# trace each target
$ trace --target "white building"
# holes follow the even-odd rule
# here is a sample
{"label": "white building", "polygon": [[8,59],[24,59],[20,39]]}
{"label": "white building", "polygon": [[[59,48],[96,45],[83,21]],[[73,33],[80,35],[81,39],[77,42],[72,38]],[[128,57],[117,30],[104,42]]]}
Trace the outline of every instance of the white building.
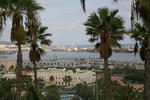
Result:
{"label": "white building", "polygon": [[[70,86],[74,86],[79,83],[85,83],[90,84],[94,83],[96,79],[95,74],[96,73],[91,70],[84,70],[76,69],[76,70],[75,74],[72,70],[61,69],[51,68],[47,70],[38,70],[37,73],[38,78],[42,78],[47,84],[59,85],[66,86],[68,85],[68,83],[66,84],[63,80],[64,77],[67,76],[71,76],[72,80],[70,83]],[[53,76],[54,78],[54,80],[52,81],[50,81],[50,77]]]}
{"label": "white building", "polygon": [[4,75],[0,77],[10,79],[16,78],[16,75],[13,73],[6,73],[8,74],[4,74]]}

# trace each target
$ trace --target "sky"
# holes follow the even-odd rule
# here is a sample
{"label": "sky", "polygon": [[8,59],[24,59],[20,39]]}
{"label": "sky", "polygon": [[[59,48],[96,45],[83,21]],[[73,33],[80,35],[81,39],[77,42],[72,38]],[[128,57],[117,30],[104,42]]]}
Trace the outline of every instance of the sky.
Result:
{"label": "sky", "polygon": [[[111,9],[119,9],[119,13],[118,15],[122,16],[125,22],[125,26],[128,30],[130,27],[130,11],[131,11],[130,7],[131,5],[130,0],[121,0],[117,3],[114,3],[113,0],[86,0],[86,13],[83,12],[80,2],[80,0],[37,0],[45,9],[45,10],[39,13],[41,22],[44,26],[48,26],[47,34],[48,33],[52,33],[52,37],[49,38],[53,41],[53,44],[51,45],[87,45],[92,44],[88,42],[89,35],[88,37],[86,34],[86,27],[82,24],[85,23],[88,17],[92,12],[97,11],[97,8],[107,7]],[[2,37],[0,41],[10,41],[10,37],[11,21],[12,20],[8,19],[7,24],[4,31],[3,32]],[[126,44],[134,43],[135,41],[127,36],[125,36],[123,41],[119,41],[121,42],[119,43]]]}

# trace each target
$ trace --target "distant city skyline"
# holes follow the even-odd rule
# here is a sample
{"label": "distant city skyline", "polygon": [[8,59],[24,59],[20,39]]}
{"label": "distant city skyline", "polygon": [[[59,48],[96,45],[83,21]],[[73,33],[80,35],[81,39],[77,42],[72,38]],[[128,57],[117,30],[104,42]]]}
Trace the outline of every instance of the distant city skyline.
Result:
{"label": "distant city skyline", "polygon": [[[40,17],[42,24],[49,27],[48,31],[46,32],[51,33],[52,33],[52,37],[49,38],[52,39],[53,43],[52,45],[95,45],[88,42],[88,36],[86,36],[85,26],[83,26],[83,23],[86,22],[86,21],[88,17],[92,12],[97,10],[97,8],[104,7],[108,7],[111,9],[119,9],[119,15],[122,16],[125,22],[125,26],[127,30],[128,29],[130,28],[130,9],[131,4],[130,1],[132,0],[122,0],[116,4],[111,0],[87,0],[86,5],[87,11],[88,12],[84,13],[81,7],[80,0],[37,0],[45,9],[44,11],[40,13]],[[1,41],[10,41],[10,37],[11,21],[12,20],[8,19],[7,24],[0,40]],[[122,44],[133,44],[134,42],[135,41],[127,36],[126,35],[124,41],[121,41]]]}

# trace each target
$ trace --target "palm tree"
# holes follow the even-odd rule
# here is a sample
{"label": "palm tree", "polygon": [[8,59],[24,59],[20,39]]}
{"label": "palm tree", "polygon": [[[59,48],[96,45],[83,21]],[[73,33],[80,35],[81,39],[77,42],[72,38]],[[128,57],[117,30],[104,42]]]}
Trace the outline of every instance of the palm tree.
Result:
{"label": "palm tree", "polygon": [[32,63],[34,68],[33,67],[34,71],[34,79],[35,77],[34,81],[34,85],[36,90],[37,90],[37,67],[36,69],[37,63],[41,60],[41,56],[44,54],[44,50],[43,49],[39,47],[38,42],[42,45],[50,45],[52,41],[49,39],[47,39],[48,36],[52,36],[51,35],[50,33],[45,33],[45,31],[49,28],[47,27],[41,26],[41,24],[39,23],[37,23],[34,28],[33,31],[34,29],[34,34],[30,34],[30,30],[29,32],[28,41],[30,44],[29,58]]}
{"label": "palm tree", "polygon": [[146,53],[142,55],[145,55],[145,72],[144,87],[144,98],[145,100],[149,100],[150,99],[149,95],[150,97],[150,22],[149,24],[150,20],[150,1],[148,0],[133,0],[132,7],[132,11],[131,15],[132,13],[131,20],[132,24],[134,24],[135,20],[136,17],[138,21],[138,17],[142,19],[142,22],[148,33],[149,33],[148,36],[145,41],[147,41],[145,46],[144,44],[143,47],[145,50],[146,51],[142,53]]}
{"label": "palm tree", "polygon": [[20,5],[23,4],[23,0],[21,3],[21,1],[19,2],[14,2],[11,4],[15,5],[11,7],[11,10],[14,10],[10,12],[12,12],[12,21],[11,36],[11,41],[16,43],[18,47],[17,61],[16,70],[16,98],[17,100],[21,100],[21,96],[22,86],[21,88],[22,80],[21,78],[22,74],[22,54],[21,45],[24,44],[25,44],[26,38],[26,32],[23,25],[23,6]]}
{"label": "palm tree", "polygon": [[14,70],[14,65],[12,65],[9,67],[9,71],[13,72]]}
{"label": "palm tree", "polygon": [[144,100],[149,100],[149,96],[150,92],[149,94],[150,91],[148,85],[149,87],[149,79],[148,81],[149,77],[149,75],[148,71],[149,73],[148,68],[149,68],[147,64],[147,59],[148,61],[147,56],[147,51],[146,47],[148,47],[148,39],[149,33],[147,29],[146,29],[144,25],[138,23],[134,24],[134,27],[128,32],[130,33],[132,38],[134,38],[137,42],[138,40],[141,45],[140,51],[140,55],[141,59],[145,62],[145,74],[144,79],[145,77],[144,82]]}
{"label": "palm tree", "polygon": [[[147,28],[147,29],[149,33],[149,35],[146,41],[148,41],[147,44],[147,46],[143,48],[146,48],[146,52],[145,50],[144,54],[145,52],[147,57],[144,58],[146,59],[145,62],[146,60],[145,65],[145,75],[144,90],[145,100],[149,100],[150,90],[150,22],[149,24],[150,20],[150,1],[148,0],[132,0],[131,11],[131,20],[132,28],[133,26],[136,21],[135,19],[139,20],[137,19],[141,18],[142,19],[142,23],[144,23],[144,27]],[[85,9],[85,0],[80,0],[82,5],[83,9]],[[115,1],[119,1],[117,0],[112,0]]]}
{"label": "palm tree", "polygon": [[35,86],[29,85],[28,88],[28,92],[26,98],[26,100],[38,100],[38,95],[35,90],[34,87]]}
{"label": "palm tree", "polygon": [[2,63],[0,66],[0,71],[3,71],[5,67]]}
{"label": "palm tree", "polygon": [[16,88],[16,92],[17,98],[15,99],[20,100],[21,100],[21,72],[22,62],[21,45],[24,41],[25,43],[25,31],[23,25],[23,6],[20,4],[24,2],[21,2],[21,0],[20,1],[19,3],[19,1],[15,0],[0,0],[0,10],[1,8],[0,14],[1,12],[0,17],[1,21],[0,26],[0,30],[2,33],[3,25],[4,25],[6,21],[6,17],[11,17],[12,19],[12,23],[11,36],[11,40],[12,42],[16,41],[16,43],[18,46],[17,64],[16,69],[16,76],[17,80],[16,85],[17,83]]}
{"label": "palm tree", "polygon": [[95,46],[95,47],[99,49],[100,57],[104,59],[105,71],[105,90],[106,100],[112,100],[112,96],[111,77],[109,70],[108,64],[108,60],[111,55],[112,55],[112,51],[111,47],[114,46],[121,47],[118,41],[123,39],[123,31],[124,33],[123,21],[121,17],[119,16],[117,16],[118,10],[111,10],[110,12],[108,8],[99,8],[96,14],[96,12],[95,12],[90,15],[87,21],[84,25],[86,26],[86,34],[92,37],[89,40],[89,42],[97,42]]}
{"label": "palm tree", "polygon": [[[22,72],[21,74],[22,68],[22,54],[21,45],[26,43],[26,32],[23,25],[24,19],[23,21],[24,17],[25,17],[29,19],[29,16],[26,17],[25,14],[26,16],[28,11],[29,13],[29,6],[30,4],[30,8],[36,8],[36,4],[39,4],[34,1],[36,0],[0,0],[0,21],[1,19],[0,26],[0,31],[2,31],[4,25],[6,20],[6,17],[11,17],[12,19],[11,37],[11,41],[16,43],[16,44],[18,47],[17,61],[16,70],[16,93],[17,97],[16,98],[17,100],[21,100],[21,80]],[[37,13],[32,13],[35,14]]]}
{"label": "palm tree", "polygon": [[49,79],[51,83],[52,82],[54,81],[54,76],[52,74]]}
{"label": "palm tree", "polygon": [[42,10],[43,10],[45,9],[38,4],[38,3],[33,0],[26,0],[30,2],[26,2],[31,4],[29,5],[27,5],[26,8],[27,9],[26,16],[26,20],[25,24],[27,28],[28,32],[28,35],[32,36],[36,34],[35,30],[36,26],[36,24],[34,24],[39,22],[38,16],[38,12]]}
{"label": "palm tree", "polygon": [[[20,0],[16,2],[15,3],[16,7],[14,7],[13,12],[14,10],[13,14],[12,25],[11,35],[11,39],[12,43],[13,41],[17,41],[16,42],[18,46],[17,64],[16,69],[16,73],[17,83],[19,84],[16,84],[17,88],[16,92],[17,94],[17,98],[18,96],[17,100],[20,100],[21,86],[21,79],[22,73],[21,75],[22,67],[22,55],[21,51],[22,53],[21,46],[23,44],[25,44],[26,40],[26,32],[23,26],[23,16],[24,12],[26,15],[26,11],[27,13],[29,8],[27,7],[30,5],[34,7],[37,5],[35,3],[35,6],[33,6],[35,1],[33,0],[26,0],[26,3],[24,0]],[[12,10],[12,7],[11,8]],[[28,19],[28,16],[27,17]]]}
{"label": "palm tree", "polygon": [[62,78],[64,79],[62,80],[66,83],[65,84],[69,83],[68,84],[70,87],[70,83],[72,80],[71,76],[64,75],[66,76]]}

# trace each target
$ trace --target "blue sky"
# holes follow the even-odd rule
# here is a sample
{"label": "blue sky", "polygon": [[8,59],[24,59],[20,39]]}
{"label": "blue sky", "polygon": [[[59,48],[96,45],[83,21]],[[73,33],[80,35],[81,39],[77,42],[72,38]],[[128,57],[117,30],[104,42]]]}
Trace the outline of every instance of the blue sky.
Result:
{"label": "blue sky", "polygon": [[[77,45],[75,44],[81,45],[91,44],[87,41],[89,37],[85,35],[85,28],[83,25],[84,21],[85,23],[88,17],[92,12],[97,10],[97,8],[104,7],[108,7],[112,9],[119,9],[119,15],[122,16],[125,21],[125,27],[128,28],[130,27],[130,0],[120,0],[117,4],[113,3],[113,0],[87,0],[86,5],[87,11],[88,12],[84,13],[81,7],[80,0],[36,0],[43,5],[45,9],[44,11],[40,13],[40,17],[42,24],[49,27],[49,28],[47,31],[47,32],[52,33],[52,37],[49,39],[52,39],[53,43],[53,45]],[[10,41],[10,32],[11,24],[9,19],[7,26],[4,31],[3,34],[3,36],[1,40],[6,41]],[[126,35],[124,41],[121,41],[121,43],[133,43],[135,42],[128,37]]]}

